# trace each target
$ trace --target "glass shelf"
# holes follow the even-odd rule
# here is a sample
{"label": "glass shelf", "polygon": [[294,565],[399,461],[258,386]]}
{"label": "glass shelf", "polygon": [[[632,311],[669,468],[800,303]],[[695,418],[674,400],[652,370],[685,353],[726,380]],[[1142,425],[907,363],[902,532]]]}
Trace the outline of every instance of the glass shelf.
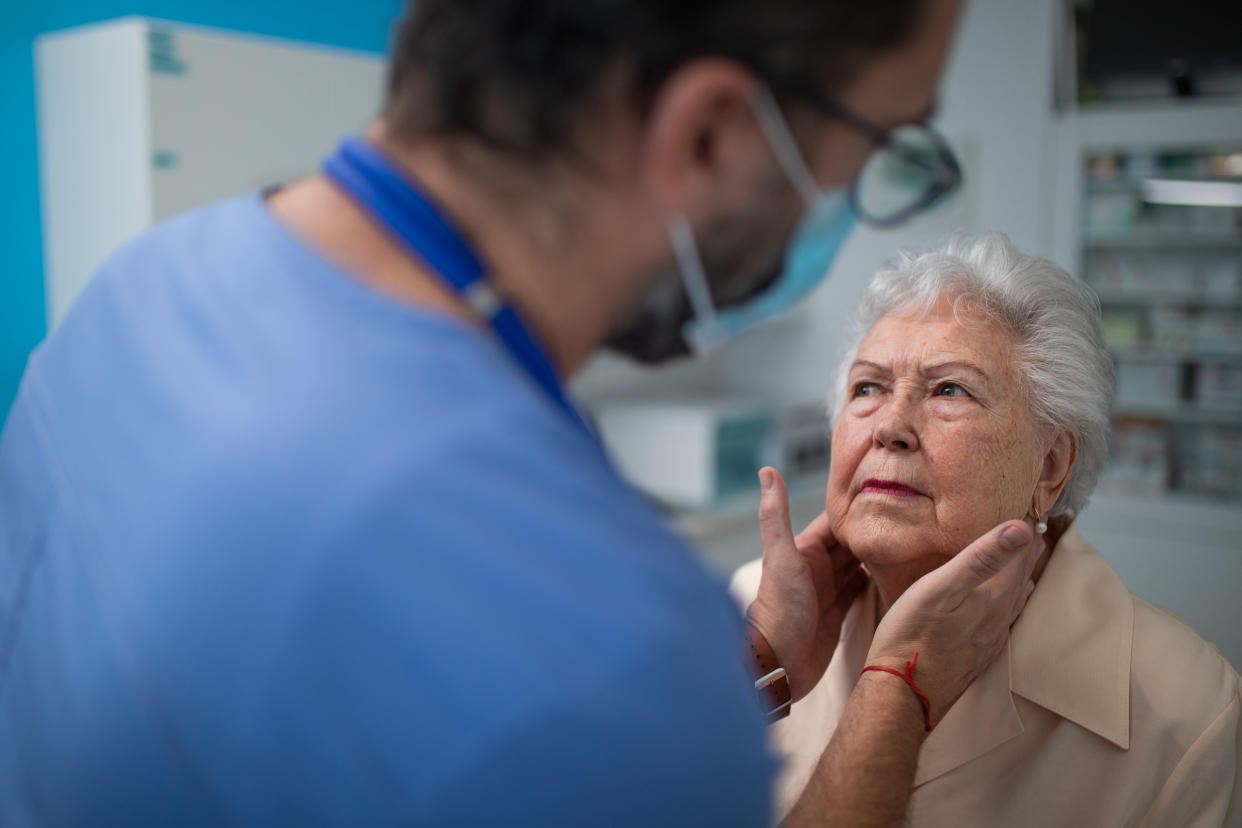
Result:
{"label": "glass shelf", "polygon": [[1211,362],[1242,363],[1242,351],[1234,352],[1222,352],[1204,351],[1193,348],[1179,348],[1148,346],[1121,348],[1110,348],[1110,352],[1120,361],[1157,361],[1180,362]]}
{"label": "glass shelf", "polygon": [[1173,306],[1192,308],[1213,308],[1227,310],[1242,310],[1242,296],[1216,296],[1208,294],[1195,294],[1175,291],[1161,292],[1130,290],[1092,285],[1102,305],[1122,307]]}
{"label": "glass shelf", "polygon": [[1113,420],[1152,420],[1201,425],[1217,425],[1242,427],[1242,410],[1216,410],[1200,408],[1191,406],[1147,407],[1122,405],[1115,407],[1112,413]]}
{"label": "glass shelf", "polygon": [[1224,251],[1236,250],[1242,252],[1242,236],[1231,234],[1199,234],[1184,232],[1146,232],[1130,235],[1108,233],[1088,236],[1085,245],[1089,250],[1109,251],[1114,250],[1201,250]]}

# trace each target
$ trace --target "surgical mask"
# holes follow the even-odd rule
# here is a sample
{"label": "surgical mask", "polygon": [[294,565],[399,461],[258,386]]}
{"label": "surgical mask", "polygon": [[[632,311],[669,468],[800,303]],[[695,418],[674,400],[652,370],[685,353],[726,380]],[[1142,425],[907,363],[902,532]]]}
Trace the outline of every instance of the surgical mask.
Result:
{"label": "surgical mask", "polygon": [[742,302],[718,308],[713,299],[690,222],[681,214],[668,219],[668,230],[677,260],[680,277],[694,314],[682,327],[680,336],[697,355],[705,356],[762,321],[788,312],[825,278],[841,246],[854,226],[856,220],[846,189],[819,189],[771,92],[765,87],[751,100],[757,119],[785,175],[804,200],[806,209],[786,248],[783,270],[777,279]]}

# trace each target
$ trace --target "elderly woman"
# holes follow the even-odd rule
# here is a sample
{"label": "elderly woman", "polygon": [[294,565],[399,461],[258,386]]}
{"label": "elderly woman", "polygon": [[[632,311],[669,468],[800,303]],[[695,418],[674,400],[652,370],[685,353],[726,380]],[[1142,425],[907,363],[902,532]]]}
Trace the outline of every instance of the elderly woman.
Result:
{"label": "elderly woman", "polygon": [[[884,612],[910,585],[1001,521],[1026,517],[1045,533],[1046,553],[1036,569],[1036,588],[1012,632],[1008,649],[973,683],[928,735],[921,752],[908,814],[912,826],[1242,826],[1239,677],[1217,650],[1177,617],[1130,594],[1115,573],[1077,531],[1075,517],[1086,505],[1106,458],[1112,370],[1101,338],[1098,306],[1086,287],[1050,262],[1019,253],[1003,235],[956,240],[941,250],[904,258],[875,276],[861,304],[861,338],[843,363],[838,380],[826,511],[833,536],[865,564],[872,587],[850,608],[834,658],[816,687],[770,730],[785,763],[776,800],[784,812],[796,801],[831,735],[867,658],[872,635]],[[760,575],[758,560],[737,571],[732,590],[743,607],[754,599]]]}

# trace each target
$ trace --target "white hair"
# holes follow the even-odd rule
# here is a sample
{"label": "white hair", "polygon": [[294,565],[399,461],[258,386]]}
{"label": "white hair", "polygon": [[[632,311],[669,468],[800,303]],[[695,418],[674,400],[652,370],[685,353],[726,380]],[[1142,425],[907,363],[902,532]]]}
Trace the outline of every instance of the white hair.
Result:
{"label": "white hair", "polygon": [[857,310],[857,334],[840,366],[830,412],[838,415],[847,399],[847,377],[864,335],[883,317],[892,313],[926,314],[943,297],[953,299],[954,314],[963,302],[1004,326],[1015,340],[1014,357],[1029,409],[1036,423],[1053,430],[1068,429],[1077,439],[1078,457],[1070,478],[1049,514],[1075,516],[1084,508],[1102,473],[1108,452],[1109,416],[1113,385],[1113,364],[1103,342],[1098,299],[1088,286],[1048,260],[1022,253],[1001,233],[956,236],[940,248],[920,253],[904,251],[874,275]]}

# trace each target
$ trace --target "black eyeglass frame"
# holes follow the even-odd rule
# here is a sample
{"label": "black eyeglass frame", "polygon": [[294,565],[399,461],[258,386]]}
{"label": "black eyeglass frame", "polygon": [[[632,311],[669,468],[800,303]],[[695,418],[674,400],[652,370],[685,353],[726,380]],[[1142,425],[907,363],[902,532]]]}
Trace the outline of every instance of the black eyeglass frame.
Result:
{"label": "black eyeglass frame", "polygon": [[[807,103],[825,115],[844,123],[867,137],[873,145],[872,153],[879,148],[895,153],[904,162],[927,171],[931,174],[931,181],[926,191],[910,205],[889,216],[876,216],[865,211],[860,200],[861,171],[849,187],[849,204],[859,219],[876,228],[890,228],[902,224],[925,210],[942,197],[959,186],[963,177],[961,166],[946,139],[924,120],[912,121],[891,129],[881,127],[856,114],[819,90],[809,87],[788,90],[789,97]],[[939,163],[930,163],[924,153],[913,151],[893,140],[892,134],[898,130],[912,127],[921,131],[934,150]],[[872,157],[870,153],[863,169]]]}

